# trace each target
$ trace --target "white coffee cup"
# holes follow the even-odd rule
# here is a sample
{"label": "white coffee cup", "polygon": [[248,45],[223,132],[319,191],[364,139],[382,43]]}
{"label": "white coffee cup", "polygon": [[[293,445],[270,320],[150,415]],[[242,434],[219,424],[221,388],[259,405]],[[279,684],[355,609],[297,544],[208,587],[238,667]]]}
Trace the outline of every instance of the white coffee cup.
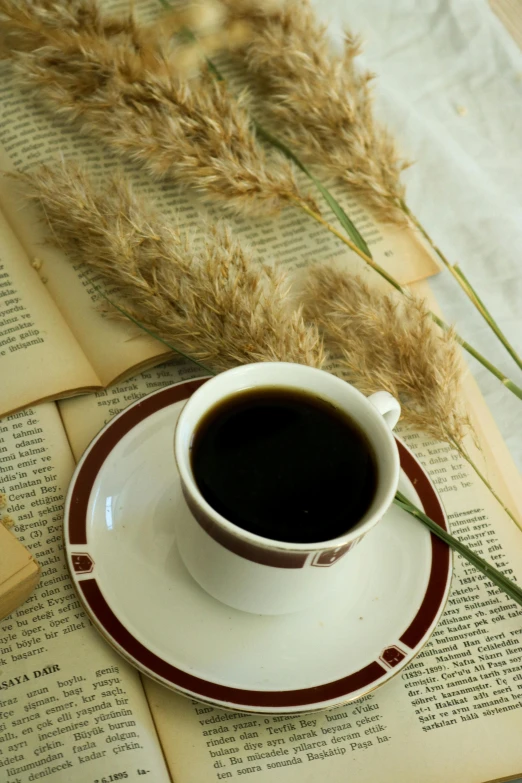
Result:
{"label": "white coffee cup", "polygon": [[[349,552],[383,516],[391,505],[398,485],[400,468],[398,450],[391,431],[399,419],[400,405],[388,392],[378,392],[367,398],[351,385],[327,372],[298,364],[269,362],[241,366],[212,377],[190,397],[179,417],[174,440],[174,449],[184,497],[192,514],[182,514],[175,520],[179,552],[188,570],[201,587],[218,600],[237,609],[260,614],[283,614],[303,609],[317,602],[334,589],[350,566]],[[377,463],[377,486],[372,503],[362,519],[346,533],[334,539],[303,544],[282,542],[253,534],[229,521],[211,507],[199,491],[191,466],[191,451],[194,435],[201,421],[212,408],[225,399],[240,392],[264,387],[301,390],[330,402],[357,422],[373,448]]]}

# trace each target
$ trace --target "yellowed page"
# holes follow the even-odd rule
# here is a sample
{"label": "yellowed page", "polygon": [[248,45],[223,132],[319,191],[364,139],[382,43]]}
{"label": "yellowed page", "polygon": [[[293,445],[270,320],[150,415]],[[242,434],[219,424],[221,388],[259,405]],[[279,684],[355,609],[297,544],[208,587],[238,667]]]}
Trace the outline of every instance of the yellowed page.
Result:
{"label": "yellowed page", "polygon": [[75,459],[78,461],[94,436],[118,412],[143,396],[171,384],[205,375],[202,369],[187,361],[176,359],[155,368],[151,368],[129,380],[121,382],[95,394],[62,401],[59,404],[59,409]]}
{"label": "yellowed page", "polygon": [[[281,718],[233,715],[187,700],[146,679],[144,683],[169,767],[177,783],[204,783],[252,775],[246,779],[280,782],[324,779],[336,783],[354,779],[361,783],[384,779],[393,783],[445,783],[449,780],[470,783],[512,778],[522,774],[520,739],[522,728],[522,610],[460,558],[455,558],[455,576],[447,609],[430,643],[404,672],[363,700],[327,713]],[[457,453],[419,433],[402,433],[431,476],[449,513],[452,532],[508,574],[522,580],[522,535]],[[156,369],[102,394],[60,402],[60,409],[75,456],[79,457],[96,431],[117,412],[139,396],[195,373],[191,368],[178,362]],[[472,455],[481,463],[486,458],[486,471],[497,490],[513,508],[521,501],[520,482],[471,375],[466,381],[464,392],[483,451]],[[217,745],[208,731],[217,724],[235,740],[225,746]],[[378,715],[375,725],[364,719]]]}
{"label": "yellowed page", "polygon": [[22,408],[35,401],[63,396],[84,391],[91,391],[100,387],[100,381],[90,365],[60,312],[37,273],[31,266],[25,253],[0,210],[0,373],[2,380],[0,387],[0,415]]}
{"label": "yellowed page", "polygon": [[[0,491],[8,496],[7,512],[15,521],[15,534],[30,550],[43,568],[40,584],[28,600],[0,624],[0,780],[21,783],[43,779],[57,783],[92,783],[96,780],[165,783],[170,780],[139,676],[100,637],[81,608],[68,573],[63,553],[62,524],[64,498],[74,467],[74,462],[55,403],[45,403],[0,420]],[[22,441],[19,436],[23,430],[28,433]]]}
{"label": "yellowed page", "polygon": [[[46,282],[47,291],[70,329],[99,380],[98,385],[103,387],[126,374],[132,368],[134,372],[169,355],[168,349],[133,325],[107,318],[102,311],[103,298],[95,287],[104,288],[99,279],[89,277],[83,269],[66,258],[64,254],[49,243],[49,235],[41,220],[41,216],[35,205],[26,205],[11,179],[3,176],[0,180],[0,206],[7,216],[14,231],[24,246],[27,256],[32,260],[36,258],[40,267],[40,275]],[[0,168],[4,173],[13,169],[12,163],[0,143]],[[34,401],[30,398],[26,403]]]}
{"label": "yellowed page", "polygon": [[[479,452],[475,451],[476,463],[496,491],[513,513],[522,528],[522,479],[505,443],[500,434],[490,411],[480,391],[469,370],[465,369],[466,378],[465,383],[466,406],[472,420],[474,430],[478,433],[481,447]],[[443,316],[440,307],[427,282],[423,281],[411,287],[412,291],[417,295],[427,300],[432,310]],[[468,358],[466,354],[462,351],[462,359]]]}

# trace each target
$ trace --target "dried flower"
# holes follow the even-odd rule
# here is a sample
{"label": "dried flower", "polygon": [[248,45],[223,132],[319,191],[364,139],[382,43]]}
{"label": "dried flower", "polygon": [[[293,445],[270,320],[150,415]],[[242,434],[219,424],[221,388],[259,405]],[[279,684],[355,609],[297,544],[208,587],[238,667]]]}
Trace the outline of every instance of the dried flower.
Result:
{"label": "dried flower", "polygon": [[[337,56],[332,54],[326,26],[319,23],[308,0],[290,0],[281,8],[262,15],[255,4],[249,9],[243,2],[238,13],[248,19],[253,31],[242,53],[249,71],[256,77],[264,112],[278,133],[300,157],[344,182],[384,219],[399,223],[407,222],[399,203],[405,196],[400,174],[407,164],[398,158],[392,136],[374,119],[370,86],[371,74],[356,67],[355,59],[360,47],[359,39],[346,32],[344,54]],[[228,4],[233,14],[234,3],[229,0]]]}
{"label": "dried flower", "polygon": [[233,17],[249,20],[255,19],[261,16],[265,17],[281,10],[285,3],[285,0],[221,0],[222,5],[226,8],[229,14]]}
{"label": "dried flower", "polygon": [[[80,45],[97,48],[98,56],[105,56],[105,63],[116,55],[130,72],[145,67],[150,70],[183,75],[203,64],[206,51],[214,48],[233,48],[235,36],[237,45],[246,43],[245,35],[241,39],[234,31],[241,29],[245,32],[250,29],[248,25],[236,19],[230,19],[221,4],[208,0],[189,6],[178,6],[162,17],[160,24],[139,25],[132,13],[117,17],[102,13],[97,0],[75,0],[69,3],[41,0],[28,1],[2,0],[0,7],[0,17],[3,23],[2,36],[4,55],[10,56],[9,50],[31,53],[40,46],[49,44],[67,48],[72,44],[73,51]],[[198,42],[183,35],[187,27],[197,34]]]}
{"label": "dried flower", "polygon": [[7,505],[7,496],[5,493],[1,492],[0,493],[0,509],[5,508]]}
{"label": "dried flower", "polygon": [[174,41],[177,45],[173,63],[175,68],[180,69],[180,59],[186,70],[194,72],[206,64],[206,58],[223,51],[232,51],[246,44],[251,34],[251,27],[248,22],[235,16],[231,19],[222,3],[206,1],[174,7],[160,17],[158,22],[149,27],[150,44],[156,47],[158,41],[167,42],[171,48]]}
{"label": "dried flower", "polygon": [[257,361],[290,361],[320,367],[324,360],[322,342],[315,327],[306,325],[300,309],[292,308],[286,275],[270,266],[256,263],[225,226],[208,227],[205,240],[199,247],[189,234],[181,232],[150,211],[121,176],[116,176],[105,191],[96,191],[85,173],[75,165],[57,164],[52,168],[44,165],[35,172],[17,176],[27,184],[30,197],[42,204],[56,240],[72,257],[83,262],[90,271],[101,274],[115,300],[135,319],[168,343],[216,369]]}
{"label": "dried flower", "polygon": [[161,24],[148,28],[139,27],[132,16],[120,18],[103,17],[95,0],[77,0],[66,7],[48,0],[0,0],[0,20],[4,34],[1,50],[14,63],[16,72],[24,85],[31,84],[67,119],[81,122],[85,129],[101,138],[115,151],[141,164],[155,176],[174,179],[197,190],[204,196],[242,214],[269,214],[275,212],[288,201],[303,201],[290,163],[279,151],[268,156],[252,131],[250,118],[245,108],[245,95],[235,96],[207,73],[190,80],[181,78],[175,66],[178,51],[168,23],[163,33]]}
{"label": "dried flower", "polygon": [[0,524],[2,524],[6,529],[10,529],[14,527],[15,523],[15,522],[12,517],[8,515],[5,515],[0,518]]}
{"label": "dried flower", "polygon": [[[517,364],[522,370],[522,358],[503,332],[485,303],[459,265],[451,262],[408,206],[400,176],[402,170],[408,164],[398,158],[392,136],[376,122],[373,113],[369,82],[372,76],[356,68],[355,58],[359,50],[359,41],[348,32],[345,37],[344,56],[331,56],[325,25],[318,24],[308,0],[289,0],[282,9],[263,12],[255,0],[241,0],[237,17],[248,21],[252,33],[243,54],[246,64],[259,83],[266,111],[295,152],[358,192],[381,219],[417,229]],[[521,399],[522,390],[481,357],[479,361]],[[457,104],[454,109],[462,117],[468,113],[467,106]],[[236,0],[223,0],[233,15]]]}
{"label": "dried flower", "polygon": [[461,444],[470,424],[459,402],[462,377],[462,366],[453,332],[442,333],[433,322],[425,302],[418,298],[383,294],[379,288],[371,288],[361,279],[334,267],[319,265],[310,269],[305,294],[305,316],[320,327],[327,347],[339,360],[350,381],[366,395],[383,388],[401,401],[404,423],[416,430],[421,430],[437,439]]}

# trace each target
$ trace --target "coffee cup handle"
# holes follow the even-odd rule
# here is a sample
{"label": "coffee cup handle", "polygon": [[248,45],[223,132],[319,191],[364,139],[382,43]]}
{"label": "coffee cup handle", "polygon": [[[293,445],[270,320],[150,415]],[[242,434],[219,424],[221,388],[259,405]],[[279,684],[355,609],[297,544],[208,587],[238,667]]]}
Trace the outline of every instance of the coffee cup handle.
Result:
{"label": "coffee cup handle", "polygon": [[399,403],[392,395],[385,391],[380,391],[369,396],[368,399],[371,403],[383,417],[390,429],[393,430],[399,420],[401,411],[401,407]]}

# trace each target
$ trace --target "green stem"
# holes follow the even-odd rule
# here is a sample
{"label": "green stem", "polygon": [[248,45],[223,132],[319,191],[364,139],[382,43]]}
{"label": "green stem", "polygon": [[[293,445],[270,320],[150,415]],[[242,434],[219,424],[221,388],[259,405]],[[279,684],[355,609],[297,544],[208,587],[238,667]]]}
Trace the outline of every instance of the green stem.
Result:
{"label": "green stem", "polygon": [[[510,379],[506,376],[494,365],[455,332],[455,340],[472,356],[478,361],[498,379],[499,379],[504,386],[520,399],[522,399],[522,389]],[[430,311],[430,315],[432,319],[439,327],[445,331],[449,331],[450,326],[434,313]]]}
{"label": "green stem", "polygon": [[447,438],[451,444],[468,463],[502,508],[515,524],[522,529],[521,524],[510,510],[505,504],[493,488],[482,472],[480,470],[477,465],[468,454],[456,440],[452,438]]}
{"label": "green stem", "polygon": [[354,252],[368,265],[382,277],[399,292],[407,297],[412,295],[381,266],[374,260],[372,256],[366,253],[357,246],[354,241],[348,238],[325,219],[322,215],[311,208],[306,202],[295,196],[289,195],[286,197],[303,211],[324,227]]}
{"label": "green stem", "polygon": [[466,290],[470,299],[475,305],[492,330],[514,360],[518,367],[522,370],[522,359],[513,346],[509,342],[504,334],[482,300],[461,268],[459,264],[454,264],[452,268],[454,275],[456,275],[463,290]]}
{"label": "green stem", "polygon": [[509,579],[500,571],[441,527],[408,500],[402,493],[397,491],[394,503],[420,521],[434,534],[469,562],[482,573],[494,584],[520,606],[522,606],[522,589]]}
{"label": "green stem", "polygon": [[[347,246],[355,252],[359,257],[398,291],[403,295],[411,297],[411,293],[389,274],[372,258],[371,253],[364,239],[335,198],[331,194],[287,146],[253,119],[256,132],[272,145],[280,150],[300,168],[311,180],[317,187],[349,236],[346,236],[339,231],[303,200],[290,194],[286,197],[328,230]],[[502,384],[520,399],[522,399],[522,389],[506,376],[467,342],[455,334],[456,341],[471,355],[503,383]],[[207,65],[217,80],[224,81],[223,75],[210,59],[206,57]],[[430,312],[432,320],[442,329],[447,332],[451,328],[434,313]],[[197,41],[197,37],[187,29],[186,34],[192,40]],[[170,4],[165,0],[159,0],[165,8],[170,8]]]}
{"label": "green stem", "polygon": [[[253,124],[258,135],[271,145],[278,149],[298,167],[312,182],[319,191],[324,199],[347,233],[350,239],[366,257],[372,258],[370,250],[366,242],[354,224],[341,206],[328,190],[312,173],[300,160],[289,147],[263,127],[263,126],[254,119]],[[309,213],[312,214],[313,210]]]}
{"label": "green stem", "polygon": [[[296,198],[288,197],[311,217],[326,228],[352,250],[368,265],[399,292],[405,296],[411,298],[411,293],[404,287],[370,256],[363,251],[353,242],[345,236],[304,202]],[[455,333],[455,340],[471,355],[500,380],[502,384],[521,400],[522,398],[522,389],[518,386],[465,340]],[[443,331],[448,332],[451,327],[436,314],[430,310],[430,317]]]}
{"label": "green stem", "polygon": [[443,264],[472,303],[514,360],[519,368],[522,369],[522,359],[508,340],[498,325],[490,312],[458,264],[452,264],[432,239],[418,219],[411,211],[405,202],[401,200],[400,205],[404,212],[426,240]]}

